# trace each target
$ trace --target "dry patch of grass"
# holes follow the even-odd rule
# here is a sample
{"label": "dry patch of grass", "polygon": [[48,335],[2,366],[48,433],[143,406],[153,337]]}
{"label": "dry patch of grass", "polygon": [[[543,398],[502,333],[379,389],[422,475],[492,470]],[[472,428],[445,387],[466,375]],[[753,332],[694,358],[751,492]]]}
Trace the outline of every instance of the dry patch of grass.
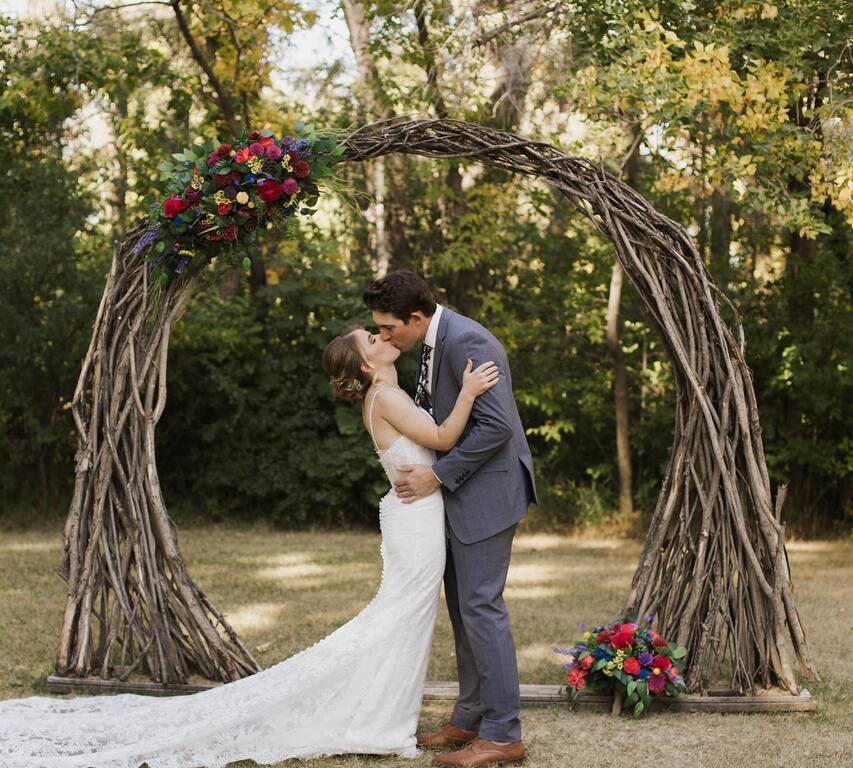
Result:
{"label": "dry patch of grass", "polygon": [[[849,765],[853,748],[853,641],[853,542],[792,542],[789,547],[799,609],[825,680],[808,686],[821,705],[818,715],[696,715],[659,713],[641,721],[555,707],[525,709],[521,718],[531,766],[546,768],[571,766],[676,768],[691,764],[708,768],[830,766]],[[273,531],[264,526],[229,527],[219,525],[184,530],[180,540],[192,576],[230,620],[266,667],[313,643],[359,612],[375,593],[380,577],[379,534],[370,532],[296,533]],[[566,643],[576,634],[578,622],[606,621],[619,610],[641,549],[635,541],[521,533],[516,538],[506,597],[511,614],[522,683],[558,683],[562,658],[550,652],[552,645]],[[60,527],[53,530],[0,530],[0,699],[45,694],[44,678],[51,673],[62,609],[64,584],[54,571],[62,555]],[[432,680],[455,680],[452,634],[445,610],[440,611],[428,676]],[[414,760],[357,756],[279,764],[288,768],[330,766],[406,766],[414,768],[431,764],[428,754]],[[450,711],[447,703],[426,703],[422,712],[421,727],[438,726]],[[254,762],[233,764],[247,768]]]}

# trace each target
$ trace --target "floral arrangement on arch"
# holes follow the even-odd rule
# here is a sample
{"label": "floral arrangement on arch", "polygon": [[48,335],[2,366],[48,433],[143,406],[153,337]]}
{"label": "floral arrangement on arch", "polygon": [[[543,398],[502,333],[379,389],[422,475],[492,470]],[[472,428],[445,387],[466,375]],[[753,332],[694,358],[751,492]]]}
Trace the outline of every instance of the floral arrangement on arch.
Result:
{"label": "floral arrangement on arch", "polygon": [[634,716],[639,717],[648,709],[653,695],[677,696],[687,690],[679,669],[673,663],[684,659],[687,653],[685,647],[667,641],[651,627],[652,615],[647,615],[642,625],[630,622],[618,622],[608,626],[598,626],[592,631],[585,631],[581,639],[570,648],[553,648],[555,652],[569,656],[568,663],[563,666],[566,676],[562,689],[573,703],[587,685],[597,690],[612,691],[617,695],[624,696],[625,705],[633,708]]}
{"label": "floral arrangement on arch", "polygon": [[240,138],[228,143],[201,140],[160,165],[163,200],[152,203],[149,228],[138,239],[133,249],[135,256],[146,250],[149,269],[157,272],[161,283],[197,270],[216,254],[223,252],[241,261],[244,268],[251,266],[250,256],[257,252],[258,232],[285,224],[297,212],[308,216],[315,212],[319,194],[318,181],[332,173],[331,166],[344,155],[344,147],[329,138],[318,137],[312,126],[298,122],[294,135],[277,138],[270,130],[243,132]]}

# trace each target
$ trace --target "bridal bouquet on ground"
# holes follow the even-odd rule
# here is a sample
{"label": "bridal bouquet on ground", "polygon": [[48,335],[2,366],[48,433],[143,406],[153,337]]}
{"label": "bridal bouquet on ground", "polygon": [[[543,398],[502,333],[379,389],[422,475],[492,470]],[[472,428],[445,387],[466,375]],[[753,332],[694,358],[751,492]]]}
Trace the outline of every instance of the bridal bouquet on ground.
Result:
{"label": "bridal bouquet on ground", "polygon": [[267,130],[245,132],[230,144],[199,140],[159,166],[162,198],[151,204],[150,225],[134,246],[135,255],[145,251],[148,264],[162,283],[200,268],[215,254],[222,252],[241,260],[244,268],[250,267],[250,255],[257,253],[257,231],[276,227],[290,221],[296,212],[308,215],[314,212],[319,194],[318,181],[332,174],[331,166],[342,158],[345,148],[330,138],[318,137],[310,125],[298,122],[293,136],[277,137]]}
{"label": "bridal bouquet on ground", "polygon": [[562,689],[574,703],[580,691],[587,687],[602,691],[611,691],[629,707],[633,707],[634,716],[639,717],[647,710],[653,695],[677,696],[687,690],[677,665],[687,654],[685,647],[667,641],[651,628],[652,616],[646,616],[643,624],[631,623],[616,623],[609,626],[598,626],[592,631],[585,631],[581,639],[570,648],[553,648],[555,652],[569,656],[563,668],[567,673]]}

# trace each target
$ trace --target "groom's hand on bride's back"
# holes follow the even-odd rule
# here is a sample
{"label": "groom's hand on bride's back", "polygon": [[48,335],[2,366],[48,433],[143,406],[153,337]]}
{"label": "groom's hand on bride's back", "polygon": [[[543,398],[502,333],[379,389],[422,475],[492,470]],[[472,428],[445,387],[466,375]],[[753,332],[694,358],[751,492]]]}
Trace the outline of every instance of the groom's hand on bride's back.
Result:
{"label": "groom's hand on bride's back", "polygon": [[413,464],[411,465],[400,465],[396,468],[403,475],[394,484],[394,488],[397,495],[404,503],[410,503],[418,499],[428,496],[440,487],[440,482],[429,465]]}

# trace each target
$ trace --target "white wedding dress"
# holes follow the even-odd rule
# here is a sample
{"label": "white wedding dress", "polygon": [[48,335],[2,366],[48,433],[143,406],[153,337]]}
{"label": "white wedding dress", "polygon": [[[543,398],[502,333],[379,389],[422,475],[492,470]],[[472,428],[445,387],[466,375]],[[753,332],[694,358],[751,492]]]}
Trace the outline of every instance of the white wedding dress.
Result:
{"label": "white wedding dress", "polygon": [[[130,694],[70,698],[33,697],[0,702],[0,767],[5,768],[136,768],[146,761],[150,768],[221,768],[231,761],[250,759],[263,764],[296,757],[314,757],[346,753],[392,754],[416,757],[415,732],[423,694],[445,560],[445,520],[441,490],[411,504],[403,504],[391,489],[379,503],[383,576],[376,596],[357,616],[311,647],[255,675],[199,693],[161,698]],[[397,477],[395,464],[434,463],[434,453],[402,435],[378,456],[391,482]],[[372,425],[372,400],[368,422]]]}

